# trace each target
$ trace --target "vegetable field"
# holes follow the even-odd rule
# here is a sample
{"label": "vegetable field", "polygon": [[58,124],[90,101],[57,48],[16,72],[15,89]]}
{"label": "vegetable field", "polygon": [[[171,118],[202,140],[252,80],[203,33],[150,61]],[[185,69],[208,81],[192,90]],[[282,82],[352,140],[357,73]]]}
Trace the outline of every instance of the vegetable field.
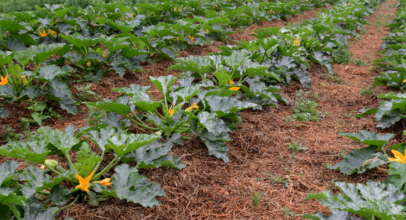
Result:
{"label": "vegetable field", "polygon": [[405,219],[406,147],[406,129],[404,123],[406,104],[406,54],[405,37],[406,1],[386,0],[284,0],[280,1],[236,0],[221,1],[207,0],[165,1],[122,3],[89,2],[85,5],[73,4],[54,5],[46,4],[24,11],[11,11],[0,15],[0,206],[4,219],[346,219]]}

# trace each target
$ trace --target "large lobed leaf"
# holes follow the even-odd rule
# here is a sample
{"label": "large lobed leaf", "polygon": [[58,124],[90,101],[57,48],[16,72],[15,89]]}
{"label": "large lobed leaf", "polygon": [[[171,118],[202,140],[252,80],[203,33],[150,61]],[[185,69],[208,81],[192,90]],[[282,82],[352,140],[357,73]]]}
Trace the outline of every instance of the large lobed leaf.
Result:
{"label": "large lobed leaf", "polygon": [[108,147],[114,151],[117,155],[117,156],[121,156],[136,150],[141,147],[150,143],[159,138],[160,138],[160,136],[153,134],[154,135],[140,134],[119,134],[121,135],[116,135],[108,139]]}
{"label": "large lobed leaf", "polygon": [[150,183],[146,177],[139,174],[137,168],[132,168],[127,164],[123,164],[115,167],[115,173],[113,177],[113,189],[108,188],[99,184],[92,184],[95,191],[105,195],[113,196],[113,197],[121,199],[126,199],[127,201],[139,204],[145,207],[152,207],[159,204],[158,200],[154,197],[159,196],[164,196],[165,194],[163,189],[156,183]]}
{"label": "large lobed leaf", "polygon": [[386,184],[369,181],[366,185],[360,184],[356,185],[351,183],[337,182],[336,185],[342,192],[337,195],[333,195],[330,191],[308,194],[306,199],[315,199],[319,200],[320,204],[332,209],[342,211],[347,211],[364,217],[368,219],[378,218],[381,219],[387,219],[400,220],[404,219],[405,215],[403,206],[396,203],[402,201],[405,197],[400,189],[392,185],[386,185]]}

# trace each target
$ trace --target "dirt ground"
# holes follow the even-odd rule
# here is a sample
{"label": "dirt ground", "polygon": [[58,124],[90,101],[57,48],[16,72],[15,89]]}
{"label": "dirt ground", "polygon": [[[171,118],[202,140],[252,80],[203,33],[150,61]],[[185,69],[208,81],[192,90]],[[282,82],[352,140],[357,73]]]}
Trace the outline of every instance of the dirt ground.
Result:
{"label": "dirt ground", "polygon": [[[243,121],[236,132],[231,135],[233,141],[228,142],[230,162],[226,163],[207,154],[207,150],[202,142],[195,140],[186,141],[184,146],[175,146],[170,154],[181,158],[187,167],[183,171],[166,168],[143,170],[139,172],[147,176],[150,181],[159,183],[166,193],[166,197],[159,197],[160,207],[146,208],[116,199],[107,200],[97,207],[90,206],[86,203],[73,205],[61,212],[58,218],[70,217],[74,219],[262,219],[301,219],[294,214],[313,213],[320,211],[327,213],[327,209],[320,206],[316,200],[305,200],[306,194],[328,190],[336,191],[333,181],[365,182],[369,179],[377,181],[385,179],[387,172],[384,167],[371,170],[361,175],[345,176],[338,171],[327,169],[327,163],[334,164],[342,159],[341,153],[345,150],[360,148],[361,145],[349,139],[338,136],[337,132],[356,132],[363,130],[397,134],[394,142],[406,141],[401,134],[405,128],[402,124],[398,124],[384,131],[376,129],[373,117],[354,118],[358,111],[364,107],[377,107],[379,103],[376,94],[391,91],[385,87],[377,87],[373,96],[360,96],[360,90],[372,85],[373,79],[379,73],[368,70],[373,67],[372,60],[379,58],[381,38],[389,34],[390,29],[382,27],[384,23],[391,20],[394,16],[396,1],[390,0],[377,9],[376,12],[367,18],[369,25],[365,26],[366,33],[357,40],[351,40],[349,50],[352,54],[352,61],[362,59],[369,64],[363,67],[351,63],[347,65],[334,64],[334,71],[337,77],[330,76],[324,68],[319,65],[313,65],[309,71],[313,85],[308,97],[318,103],[318,109],[324,116],[317,122],[287,122],[286,118],[292,114],[292,106],[266,107],[261,111],[250,110],[242,112]],[[98,92],[105,97],[113,98],[119,94],[110,92],[113,88],[124,87],[134,84],[150,85],[147,77],[173,74],[177,75],[176,71],[166,71],[173,63],[167,60],[159,63],[144,65],[144,71],[127,73],[123,78],[115,75],[105,77],[102,81],[92,84],[91,90]],[[241,33],[230,35],[233,40],[253,40],[252,34],[255,29],[271,26],[283,26],[316,16],[315,10],[293,17],[288,21],[263,22],[247,28]],[[45,125],[63,130],[68,125],[79,127],[86,126],[87,108],[82,104],[79,109],[81,113],[75,116],[64,114],[62,118],[47,120]],[[22,130],[19,120],[28,114],[23,105],[13,105],[9,109],[13,116],[0,121],[0,126],[8,124],[18,131]],[[196,55],[204,55],[217,50],[216,46],[225,44],[222,42],[217,42],[186,52],[182,52],[181,56]],[[302,87],[297,81],[282,87],[282,94],[293,104],[295,99],[295,95]],[[287,143],[299,142],[309,149],[296,154],[288,149]],[[257,207],[252,205],[252,191],[265,194]],[[72,84],[71,88],[74,94],[78,85]],[[0,162],[8,159],[3,157]],[[290,210],[285,213],[280,210]]]}

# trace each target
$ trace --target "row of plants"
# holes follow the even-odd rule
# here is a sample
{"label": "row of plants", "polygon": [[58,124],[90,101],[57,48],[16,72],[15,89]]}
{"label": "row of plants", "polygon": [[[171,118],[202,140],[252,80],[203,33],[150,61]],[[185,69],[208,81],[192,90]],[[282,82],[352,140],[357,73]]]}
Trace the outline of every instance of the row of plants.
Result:
{"label": "row of plants", "polygon": [[[277,27],[272,27],[256,30],[254,36],[259,39],[248,42],[244,40],[239,42],[234,46],[219,46],[222,51],[213,54],[217,56],[229,56],[236,51],[246,54],[250,60],[259,65],[263,65],[268,66],[270,71],[276,74],[282,81],[277,81],[272,78],[265,76],[261,76],[261,81],[269,85],[274,85],[280,83],[289,84],[292,79],[296,79],[305,87],[311,87],[311,79],[307,71],[311,67],[309,63],[313,62],[323,66],[333,75],[332,68],[333,61],[330,57],[337,51],[346,47],[348,40],[352,37],[358,37],[363,30],[363,25],[366,24],[365,16],[374,12],[374,7],[379,3],[374,1],[353,1],[351,2],[340,2],[331,10],[325,10],[313,19],[303,21],[302,24],[281,28]],[[191,58],[181,58],[178,66],[187,64]],[[206,58],[193,58],[202,60],[203,63]],[[194,71],[191,69],[183,68],[183,70]]]}
{"label": "row of plants", "polygon": [[189,0],[191,1],[165,1],[159,4],[137,4],[133,7],[116,4],[104,4],[86,8],[55,6],[47,5],[43,8],[38,7],[36,12],[14,12],[0,18],[0,46],[2,50],[0,54],[2,60],[0,64],[0,98],[2,102],[0,106],[0,118],[8,117],[9,113],[4,107],[8,103],[28,102],[33,110],[32,117],[38,122],[42,121],[37,112],[45,109],[47,101],[51,100],[59,102],[61,108],[71,114],[77,114],[76,102],[73,98],[67,83],[73,80],[77,82],[98,81],[109,71],[123,76],[127,70],[137,71],[142,69],[139,63],[156,62],[164,58],[176,60],[176,51],[194,45],[201,45],[218,39],[228,33],[233,33],[232,27],[238,24],[248,25],[259,20],[268,20],[286,18],[290,15],[325,5],[330,1],[313,0],[312,2],[290,1],[286,2],[226,1],[218,2]]}
{"label": "row of plants", "polygon": [[[404,42],[405,28],[404,22],[406,19],[406,15],[405,8],[404,4],[401,0],[399,3],[399,10],[396,11],[396,16],[389,25],[389,27],[393,28],[391,33],[383,39],[384,43],[382,45],[383,50],[381,53],[385,55],[379,59],[373,61],[379,71],[381,71],[380,75],[375,77],[371,89],[381,85],[390,87],[395,90],[405,90],[406,80],[406,54],[405,52],[406,46]],[[360,111],[361,113],[358,117],[363,117],[371,114],[375,114],[375,120],[378,122],[376,127],[384,129],[390,127],[396,123],[401,121],[406,117],[405,113],[406,107],[406,97],[403,92],[397,93],[386,93],[378,95],[378,98],[386,100],[381,102],[379,108],[365,108]]]}
{"label": "row of plants", "polygon": [[[150,81],[160,92],[160,100],[152,99],[148,91],[151,87],[136,85],[112,90],[122,94],[113,100],[105,99],[101,102],[87,102],[87,106],[101,108],[108,113],[98,125],[77,129],[69,125],[64,132],[46,127],[40,128],[36,134],[24,141],[12,141],[0,147],[0,155],[22,160],[37,164],[41,164],[42,168],[31,166],[17,171],[19,163],[11,161],[1,164],[0,201],[5,214],[19,219],[44,217],[51,218],[64,208],[79,201],[86,201],[91,205],[98,205],[100,201],[113,197],[150,207],[158,204],[157,196],[163,196],[164,192],[158,184],[148,182],[147,178],[138,174],[138,169],[155,168],[166,166],[181,170],[184,166],[181,160],[168,154],[175,144],[182,145],[185,139],[197,138],[207,146],[209,154],[228,162],[228,148],[225,143],[231,140],[229,133],[235,131],[241,120],[240,111],[247,109],[260,109],[264,106],[276,106],[279,100],[287,104],[287,100],[279,94],[279,87],[265,84],[264,79],[277,82],[287,79],[276,71],[275,62],[291,62],[290,66],[295,69],[297,60],[299,66],[308,66],[308,57],[299,56],[295,54],[307,54],[309,50],[313,56],[321,56],[334,48],[334,41],[314,41],[312,37],[305,38],[311,32],[297,31],[303,35],[286,34],[282,29],[274,29],[278,32],[266,34],[264,29],[255,34],[265,36],[253,42],[242,42],[238,45],[248,45],[250,49],[234,49],[230,46],[221,48],[223,52],[203,57],[191,57],[179,59],[180,62],[169,68],[184,71],[179,78],[171,76],[150,77]],[[338,24],[333,22],[321,24],[331,35],[317,33],[318,38],[347,39],[350,34],[364,22],[360,21],[379,3],[364,0],[350,3],[342,2],[332,10],[318,16],[337,20],[346,20],[356,28],[335,28]],[[63,50],[66,45],[47,45]],[[20,76],[21,82],[27,84],[26,77]],[[136,167],[131,167],[127,164],[135,161]],[[298,30],[293,26],[289,31]]]}
{"label": "row of plants", "polygon": [[[396,219],[400,220],[405,218],[405,214],[406,208],[405,204],[406,162],[406,142],[386,146],[396,135],[388,133],[383,135],[363,130],[358,133],[339,133],[338,135],[344,136],[363,144],[367,146],[362,148],[353,150],[343,157],[343,160],[334,165],[329,165],[329,169],[335,169],[346,175],[361,174],[369,170],[383,166],[387,166],[388,177],[381,182],[375,182],[370,180],[365,184],[360,183],[356,184],[343,182],[336,182],[335,185],[340,191],[336,196],[329,191],[325,191],[320,193],[312,193],[307,195],[306,199],[314,199],[318,200],[320,204],[329,208],[332,215],[325,215],[321,212],[316,214],[306,214],[301,217],[313,219]],[[402,67],[402,48],[405,46],[402,40],[405,33],[403,29],[403,19],[406,8],[406,1],[400,0],[397,6],[396,17],[389,26],[394,28],[390,34],[384,38],[385,42],[382,45],[384,57],[374,61],[375,65],[382,71],[381,75],[376,77],[372,86],[386,85],[395,89],[403,89],[403,83],[406,82],[405,77],[401,78],[404,73]],[[402,110],[400,106],[402,101],[400,97],[404,94],[382,94],[377,97],[382,98],[388,98],[392,101],[383,101],[378,109],[366,109],[362,110],[363,116],[374,113],[380,128],[387,128],[396,122],[400,120],[399,114]],[[390,150],[395,158],[390,157],[387,153]],[[355,214],[362,217],[356,217],[352,214]]]}

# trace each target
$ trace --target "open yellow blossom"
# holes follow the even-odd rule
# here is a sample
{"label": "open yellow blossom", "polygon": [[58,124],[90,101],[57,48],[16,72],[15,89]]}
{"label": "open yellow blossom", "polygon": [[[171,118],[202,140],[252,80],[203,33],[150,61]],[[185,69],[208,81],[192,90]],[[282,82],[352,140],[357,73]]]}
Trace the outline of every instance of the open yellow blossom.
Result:
{"label": "open yellow blossom", "polygon": [[43,32],[39,34],[41,36],[39,37],[44,37],[48,36],[48,34],[46,30],[43,31]]}
{"label": "open yellow blossom", "polygon": [[198,103],[192,103],[194,104],[185,110],[187,112],[189,112],[195,109],[199,109],[198,105],[196,104]]}
{"label": "open yellow blossom", "polygon": [[57,37],[57,33],[53,30],[48,29],[51,31],[51,35],[55,37],[56,35]]}
{"label": "open yellow blossom", "polygon": [[168,111],[168,112],[172,118],[172,116],[173,116],[175,112],[172,108],[172,106],[171,106]]}
{"label": "open yellow blossom", "polygon": [[0,77],[0,86],[3,86],[8,84],[8,75],[4,76],[6,77]]}
{"label": "open yellow blossom", "polygon": [[194,38],[196,37],[191,37],[189,34],[188,36],[191,41],[191,43],[194,43]]}
{"label": "open yellow blossom", "polygon": [[350,2],[348,2],[347,5],[348,7],[350,4]]}
{"label": "open yellow blossom", "polygon": [[90,187],[89,183],[94,174],[94,170],[89,176],[84,179],[84,178],[79,175],[76,175],[76,177],[79,181],[79,185],[76,186],[75,189],[79,189],[78,188],[83,191],[88,192]]}
{"label": "open yellow blossom", "polygon": [[406,83],[406,79],[405,80],[404,78],[403,83]]}
{"label": "open yellow blossom", "polygon": [[113,184],[109,181],[111,181],[111,178],[108,178],[104,179],[100,181],[93,181],[93,183],[98,183],[105,186],[110,186]]}
{"label": "open yellow blossom", "polygon": [[293,43],[294,46],[296,46],[300,44],[300,41],[298,36]]}
{"label": "open yellow blossom", "polygon": [[234,83],[233,79],[230,79],[229,82],[230,85],[234,85]]}
{"label": "open yellow blossom", "polygon": [[206,31],[208,34],[210,32],[208,28]]}
{"label": "open yellow blossom", "polygon": [[240,90],[240,87],[232,87],[228,89],[232,91],[236,91]]}
{"label": "open yellow blossom", "polygon": [[405,151],[405,155],[403,155],[399,152],[395,150],[390,151],[394,154],[395,158],[389,158],[387,159],[391,162],[396,162],[405,163],[406,165],[406,149]]}

